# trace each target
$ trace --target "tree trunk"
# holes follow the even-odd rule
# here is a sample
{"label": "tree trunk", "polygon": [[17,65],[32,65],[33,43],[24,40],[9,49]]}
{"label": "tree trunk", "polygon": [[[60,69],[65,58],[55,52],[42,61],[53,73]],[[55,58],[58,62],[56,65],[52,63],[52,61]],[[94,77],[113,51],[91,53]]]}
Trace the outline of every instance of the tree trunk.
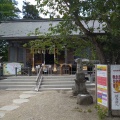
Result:
{"label": "tree trunk", "polygon": [[100,61],[100,63],[104,64],[105,62],[105,58],[102,48],[103,47],[99,44],[98,43],[96,40],[97,40],[96,37],[92,37],[91,40],[92,38],[92,42],[95,47],[96,51],[97,54]]}

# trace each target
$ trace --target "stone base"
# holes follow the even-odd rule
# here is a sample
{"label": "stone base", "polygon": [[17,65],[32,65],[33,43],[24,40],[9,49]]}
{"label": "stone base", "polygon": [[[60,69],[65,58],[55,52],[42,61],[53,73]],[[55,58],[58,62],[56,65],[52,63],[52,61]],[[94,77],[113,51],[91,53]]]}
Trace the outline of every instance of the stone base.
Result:
{"label": "stone base", "polygon": [[119,116],[120,118],[120,110],[112,110],[112,116]]}
{"label": "stone base", "polygon": [[77,104],[82,105],[89,105],[93,103],[93,97],[89,94],[78,94],[77,97]]}
{"label": "stone base", "polygon": [[77,87],[79,86],[75,86],[73,87],[72,88],[72,92],[73,96],[77,96],[79,94],[89,94],[89,93],[86,88],[86,87],[83,89]]}

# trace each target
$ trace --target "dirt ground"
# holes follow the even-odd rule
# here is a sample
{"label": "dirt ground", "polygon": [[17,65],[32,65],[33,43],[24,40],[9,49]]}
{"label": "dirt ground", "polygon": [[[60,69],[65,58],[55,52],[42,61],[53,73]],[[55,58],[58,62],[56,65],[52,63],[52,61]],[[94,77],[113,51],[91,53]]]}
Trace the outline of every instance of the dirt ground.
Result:
{"label": "dirt ground", "polygon": [[[18,105],[21,106],[15,110],[11,111],[5,112],[5,116],[0,120],[99,120],[96,109],[95,108],[95,90],[93,89],[94,90],[90,90],[90,92],[94,99],[94,103],[90,105],[80,105],[76,104],[77,102],[77,101],[76,97],[72,96],[72,91],[65,91],[61,90],[55,91],[46,91],[40,92],[29,98],[29,102]],[[0,107],[7,105],[9,105],[13,103],[13,99],[18,99],[21,94],[23,94],[23,91],[8,91],[0,90]],[[120,118],[107,118],[104,120],[120,120]]]}

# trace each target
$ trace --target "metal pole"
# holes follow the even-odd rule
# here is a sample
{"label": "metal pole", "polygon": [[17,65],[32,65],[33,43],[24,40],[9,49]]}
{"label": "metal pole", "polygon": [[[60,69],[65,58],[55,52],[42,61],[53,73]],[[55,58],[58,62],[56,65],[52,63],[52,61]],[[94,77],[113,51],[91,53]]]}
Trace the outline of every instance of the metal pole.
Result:
{"label": "metal pole", "polygon": [[28,69],[28,76],[31,76],[31,71],[29,66]]}
{"label": "metal pole", "polygon": [[111,98],[111,76],[110,78],[111,74],[111,70],[110,67],[111,69],[110,65],[107,65],[108,71],[108,116],[110,116],[111,118],[112,114],[111,103],[112,99]]}
{"label": "metal pole", "polygon": [[15,67],[15,76],[17,76],[17,67]]}

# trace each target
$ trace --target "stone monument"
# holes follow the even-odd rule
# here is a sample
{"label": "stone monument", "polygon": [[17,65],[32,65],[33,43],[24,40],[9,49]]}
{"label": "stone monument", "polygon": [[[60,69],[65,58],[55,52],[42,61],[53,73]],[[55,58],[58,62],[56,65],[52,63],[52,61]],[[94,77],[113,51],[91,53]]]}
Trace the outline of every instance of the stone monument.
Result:
{"label": "stone monument", "polygon": [[86,82],[85,78],[85,74],[82,69],[82,59],[79,58],[74,61],[77,63],[77,69],[75,82],[75,86],[73,88],[73,95],[76,96],[77,96],[77,103],[80,104],[84,105],[85,104],[89,104],[93,103],[93,99],[91,95],[89,93],[86,88],[85,82]]}

